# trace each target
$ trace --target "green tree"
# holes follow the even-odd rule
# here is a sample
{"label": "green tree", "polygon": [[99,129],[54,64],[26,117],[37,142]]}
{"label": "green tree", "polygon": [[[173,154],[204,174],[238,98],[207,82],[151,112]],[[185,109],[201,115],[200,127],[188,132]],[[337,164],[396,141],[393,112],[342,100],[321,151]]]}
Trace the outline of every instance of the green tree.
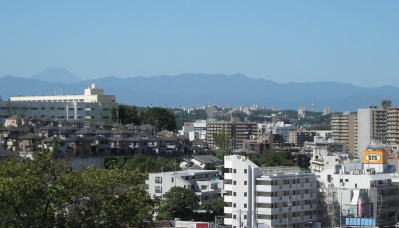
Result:
{"label": "green tree", "polygon": [[221,160],[224,161],[224,152],[220,150],[217,150],[214,152],[216,157]]}
{"label": "green tree", "polygon": [[62,163],[55,161],[52,152],[41,150],[35,153],[34,160],[9,160],[0,162],[0,226],[5,227],[104,227],[119,227],[123,226],[136,227],[147,227],[151,225],[153,211],[155,203],[143,187],[145,176],[134,171],[120,170],[88,170],[81,172],[74,172]]}
{"label": "green tree", "polygon": [[192,190],[179,187],[173,187],[170,191],[164,194],[164,197],[161,203],[160,210],[159,209],[158,219],[166,219],[183,218],[188,219],[193,217],[193,209],[198,206],[199,198]]}
{"label": "green tree", "polygon": [[156,107],[152,108],[150,108],[146,110],[143,114],[143,121],[148,124],[150,124],[156,128],[158,130],[168,130],[172,131],[176,130],[176,123],[175,116],[171,112],[164,108]]}
{"label": "green tree", "polygon": [[254,161],[257,165],[262,166],[291,166],[295,165],[293,158],[290,152],[284,151],[278,151],[271,149],[262,152],[262,153],[258,158],[254,159]]}
{"label": "green tree", "polygon": [[132,123],[137,125],[141,124],[142,120],[140,116],[139,112],[135,106],[130,106],[121,104],[120,106],[119,104],[119,118],[122,124],[130,124]]}
{"label": "green tree", "polygon": [[170,159],[159,157],[143,155],[144,154],[137,154],[132,157],[112,157],[106,158],[103,165],[107,168],[125,169],[131,171],[136,171],[140,173],[158,172],[165,171],[172,171],[180,169],[177,163],[177,159]]}
{"label": "green tree", "polygon": [[200,206],[200,209],[206,210],[208,213],[212,214],[212,217],[217,216],[222,216],[224,213],[224,202],[223,198],[219,198],[217,199],[211,200],[207,202]]}
{"label": "green tree", "polygon": [[117,111],[115,107],[112,107],[110,111],[110,117],[109,117],[111,122],[116,122],[117,120]]}
{"label": "green tree", "polygon": [[223,133],[216,133],[212,135],[215,145],[225,154],[230,154],[232,149],[232,142],[230,138],[227,134]]}

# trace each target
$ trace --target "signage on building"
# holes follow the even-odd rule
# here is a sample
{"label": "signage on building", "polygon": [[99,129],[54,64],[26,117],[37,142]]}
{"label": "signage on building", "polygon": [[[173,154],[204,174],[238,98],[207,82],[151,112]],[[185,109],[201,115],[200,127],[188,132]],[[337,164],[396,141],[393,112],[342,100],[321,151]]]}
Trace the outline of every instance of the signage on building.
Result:
{"label": "signage on building", "polygon": [[376,220],[373,218],[346,218],[345,220],[345,224],[348,226],[376,226]]}
{"label": "signage on building", "polygon": [[196,228],[208,228],[209,227],[208,223],[198,223],[197,225],[196,223]]}
{"label": "signage on building", "polygon": [[365,151],[363,152],[362,163],[365,164],[384,164],[385,162],[386,157],[385,156],[385,152],[383,151]]}

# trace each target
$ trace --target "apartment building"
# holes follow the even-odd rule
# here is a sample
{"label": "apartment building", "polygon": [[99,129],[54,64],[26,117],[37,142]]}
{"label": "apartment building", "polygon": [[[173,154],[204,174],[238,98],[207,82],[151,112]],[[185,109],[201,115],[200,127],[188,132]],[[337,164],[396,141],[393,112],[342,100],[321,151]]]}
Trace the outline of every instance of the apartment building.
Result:
{"label": "apartment building", "polygon": [[306,142],[304,145],[304,150],[307,154],[311,154],[312,156],[310,163],[310,168],[311,172],[316,174],[321,172],[342,162],[348,159],[348,154],[346,150],[345,144],[341,143],[325,141],[321,140],[315,140],[315,142]]}
{"label": "apartment building", "polygon": [[150,173],[147,181],[146,179],[146,183],[148,187],[148,193],[152,196],[162,197],[166,193],[173,187],[180,187],[192,190],[195,194],[199,196],[200,200],[200,204],[210,200],[218,198],[222,196],[223,182],[219,177],[219,171],[213,170],[187,170],[183,171],[178,171],[155,173]]}
{"label": "apartment building", "polygon": [[224,191],[225,213],[224,222],[227,227],[235,228],[274,227],[318,227],[319,213],[318,184],[314,174],[308,173],[301,173],[298,167],[273,167],[263,168],[259,167],[244,156],[236,155],[225,156],[225,170]]}
{"label": "apartment building", "polygon": [[296,127],[294,124],[286,123],[283,121],[277,121],[279,122],[262,123],[258,124],[258,138],[263,138],[261,137],[270,133],[281,136],[284,142],[289,142],[290,137],[289,136],[290,132],[295,131],[296,131]]}
{"label": "apartment building", "polygon": [[182,130],[179,131],[179,134],[189,138],[190,142],[191,141],[199,140],[204,141],[206,140],[207,124],[206,120],[198,120],[194,122],[185,122],[183,126]]}
{"label": "apartment building", "polygon": [[208,122],[206,125],[206,141],[209,147],[214,148],[216,147],[213,137],[213,134],[218,133],[223,133],[227,135],[231,140],[233,149],[239,149],[243,148],[244,140],[249,139],[257,134],[257,123],[237,122]]}
{"label": "apartment building", "polygon": [[358,157],[357,150],[357,114],[351,114],[347,112],[345,113],[336,115],[332,115],[331,120],[331,122],[332,136],[335,142],[345,144],[346,147],[349,153],[350,154],[354,157]]}
{"label": "apartment building", "polygon": [[358,119],[357,136],[358,145],[357,147],[358,157],[360,158],[362,157],[361,153],[367,149],[371,145],[378,143],[382,143],[386,142],[387,122],[387,110],[383,109],[380,109],[375,106],[371,106],[368,108],[358,109],[357,118]]}
{"label": "apartment building", "polygon": [[115,99],[116,99],[114,95],[105,95],[103,89],[96,88],[96,84],[92,84],[91,86],[85,89],[83,95],[67,95],[45,96],[16,96],[10,97],[9,101],[0,101],[0,119],[4,119],[13,115],[28,117],[46,118],[57,120],[83,120],[106,121],[110,120],[110,113],[112,108],[118,108]]}
{"label": "apartment building", "polygon": [[291,131],[289,134],[289,142],[294,145],[299,147],[303,147],[306,141],[307,142],[313,142],[316,135],[316,132],[304,131]]}
{"label": "apartment building", "polygon": [[399,185],[394,181],[396,176],[395,169],[390,165],[386,164],[386,155],[384,151],[373,151],[364,151],[361,163],[357,162],[336,163],[318,173],[321,190],[324,201],[322,212],[324,216],[322,219],[324,227],[362,226],[373,227],[393,227],[396,223],[396,216],[399,209]]}
{"label": "apartment building", "polygon": [[399,143],[399,107],[396,107],[392,108],[388,108],[387,111],[387,125],[386,138],[386,142],[392,145],[398,145]]}

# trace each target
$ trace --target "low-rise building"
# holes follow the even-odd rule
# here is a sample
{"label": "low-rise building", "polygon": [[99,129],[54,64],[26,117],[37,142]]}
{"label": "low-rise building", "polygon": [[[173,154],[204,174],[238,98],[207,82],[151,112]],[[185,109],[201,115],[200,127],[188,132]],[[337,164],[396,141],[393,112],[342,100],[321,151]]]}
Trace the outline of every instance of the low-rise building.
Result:
{"label": "low-rise building", "polygon": [[16,96],[10,97],[9,101],[0,101],[0,119],[4,119],[13,115],[27,117],[46,118],[60,120],[84,120],[105,121],[109,121],[111,116],[111,111],[113,108],[118,109],[118,105],[116,103],[114,95],[105,95],[103,89],[98,89],[95,84],[93,84],[84,90],[84,94],[80,95],[65,95],[43,96]]}
{"label": "low-rise building", "polygon": [[180,187],[192,190],[195,194],[199,196],[200,200],[200,205],[207,201],[215,199],[221,197],[223,186],[223,182],[219,176],[220,172],[215,170],[186,170],[184,171],[178,171],[155,173],[150,173],[147,181],[146,179],[146,183],[148,187],[148,193],[152,196],[162,197],[166,193],[173,187]]}

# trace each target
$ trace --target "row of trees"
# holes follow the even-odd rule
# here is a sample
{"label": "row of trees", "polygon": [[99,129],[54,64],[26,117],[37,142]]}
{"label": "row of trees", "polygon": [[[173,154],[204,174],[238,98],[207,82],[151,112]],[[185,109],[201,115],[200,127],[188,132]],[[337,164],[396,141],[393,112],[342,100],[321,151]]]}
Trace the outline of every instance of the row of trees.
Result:
{"label": "row of trees", "polygon": [[153,200],[145,190],[144,184],[145,176],[134,171],[111,169],[96,170],[92,169],[81,172],[75,172],[71,170],[61,162],[54,161],[53,154],[48,151],[41,150],[36,152],[34,160],[14,160],[2,161],[0,165],[0,221],[1,227],[119,227],[123,226],[136,227],[152,227],[152,219],[156,206],[156,200]]}
{"label": "row of trees", "polygon": [[[168,110],[164,108],[156,107],[144,109],[139,109],[134,106],[123,105],[119,105],[119,111],[118,115],[119,117],[119,121],[123,124],[130,124],[132,123],[137,125],[144,124],[149,124],[153,126],[158,130],[168,130],[173,131],[177,129],[176,123],[175,116]],[[117,121],[116,110],[111,110],[111,121]]]}
{"label": "row of trees", "polygon": [[151,156],[140,154],[136,154],[131,157],[110,157],[105,159],[104,164],[105,168],[113,168],[124,169],[132,171],[136,171],[142,173],[160,172],[165,171],[163,172],[179,170],[179,166],[177,163],[177,158],[171,159],[160,157]]}
{"label": "row of trees", "polygon": [[[82,171],[74,171],[67,167],[63,162],[55,161],[52,153],[45,150],[40,150],[36,152],[33,160],[21,160],[13,159],[0,162],[0,227],[154,227],[154,214],[158,214],[157,219],[170,219],[179,218],[212,221],[215,215],[223,215],[223,202],[222,198],[200,205],[198,196],[192,191],[184,188],[176,187],[164,195],[163,199],[152,199],[145,189],[144,183],[147,175],[142,172],[148,171],[149,166],[155,164],[148,164],[144,167],[140,166],[140,162],[148,162],[149,158],[140,156],[133,160],[113,164],[110,169],[89,169]],[[198,209],[206,210],[206,213],[199,214],[194,211]],[[114,164],[124,164],[119,166]]]}
{"label": "row of trees", "polygon": [[[163,199],[160,204],[159,213],[157,217],[158,220],[167,220],[177,218],[183,218],[186,220],[194,220],[209,221],[213,221],[215,216],[222,216],[224,212],[224,203],[223,198],[220,198],[209,201],[199,206],[199,197],[191,190],[179,187],[173,187],[170,191],[164,194]],[[194,213],[197,209],[206,211],[206,213]]]}

